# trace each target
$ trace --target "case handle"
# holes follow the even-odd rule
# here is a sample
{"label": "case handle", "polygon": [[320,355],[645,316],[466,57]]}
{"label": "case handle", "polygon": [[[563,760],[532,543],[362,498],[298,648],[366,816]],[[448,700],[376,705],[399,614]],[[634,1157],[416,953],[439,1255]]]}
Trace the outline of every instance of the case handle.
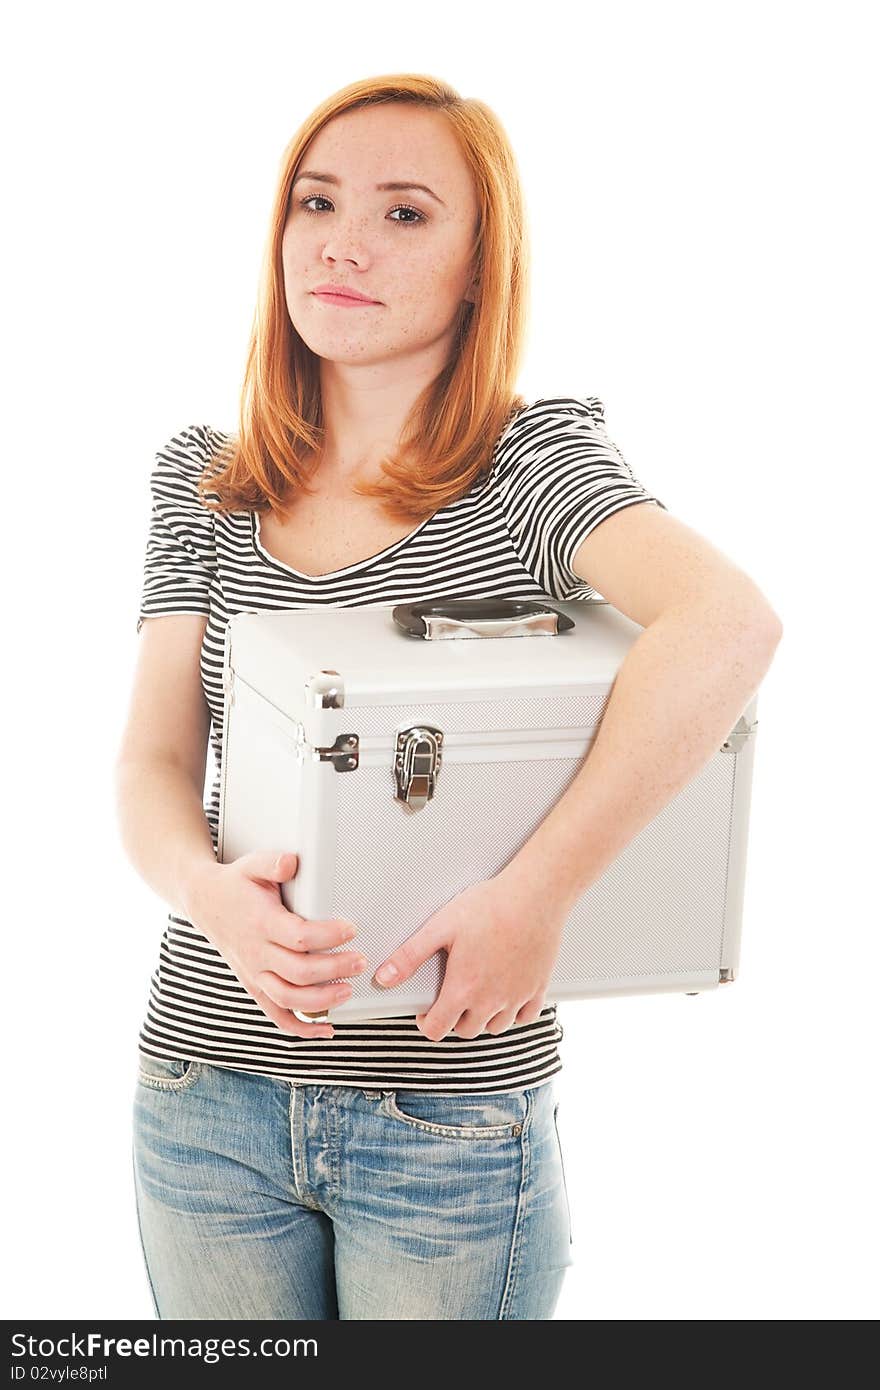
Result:
{"label": "case handle", "polygon": [[490,598],[429,601],[408,605],[396,605],[392,611],[393,619],[406,635],[427,640],[490,637],[519,637],[537,635],[555,636],[576,626],[573,619],[542,601]]}

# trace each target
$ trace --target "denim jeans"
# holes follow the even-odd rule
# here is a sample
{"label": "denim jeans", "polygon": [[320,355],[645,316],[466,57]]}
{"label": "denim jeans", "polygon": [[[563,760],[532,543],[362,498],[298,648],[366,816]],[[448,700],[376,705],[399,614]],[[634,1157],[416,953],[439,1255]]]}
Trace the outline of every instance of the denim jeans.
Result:
{"label": "denim jeans", "polygon": [[300,1083],[185,1059],[159,1060],[139,1052],[133,1114],[132,1160],[139,1232],[156,1315],[159,1319],[433,1319],[551,1319],[571,1256],[572,1233],[552,1082],[502,1093],[439,1095],[417,1090],[380,1090]]}

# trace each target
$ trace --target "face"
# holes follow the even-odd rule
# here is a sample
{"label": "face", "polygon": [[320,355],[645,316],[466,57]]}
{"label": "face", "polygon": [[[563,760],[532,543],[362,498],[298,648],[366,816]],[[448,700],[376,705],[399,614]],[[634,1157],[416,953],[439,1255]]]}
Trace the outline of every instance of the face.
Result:
{"label": "face", "polygon": [[[318,132],[300,159],[299,169],[334,177],[333,183],[299,174],[293,183],[282,242],[285,297],[291,322],[309,348],[328,363],[374,365],[412,355],[434,357],[439,371],[447,359],[461,302],[475,297],[473,254],[478,207],[469,170],[441,114],[409,105],[390,104],[343,113]],[[314,295],[314,288],[327,282],[358,290],[377,302],[349,307]],[[436,196],[417,188],[381,190],[376,185],[393,181],[424,184]]]}

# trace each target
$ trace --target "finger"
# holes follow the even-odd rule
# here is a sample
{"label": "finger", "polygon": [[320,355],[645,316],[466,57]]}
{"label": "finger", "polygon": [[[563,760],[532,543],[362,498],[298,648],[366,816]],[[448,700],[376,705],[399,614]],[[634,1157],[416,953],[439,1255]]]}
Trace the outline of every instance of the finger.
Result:
{"label": "finger", "polygon": [[260,955],[263,969],[272,971],[289,984],[300,985],[322,984],[355,976],[362,973],[367,966],[366,958],[359,953],[351,951],[299,952],[271,945]]}
{"label": "finger", "polygon": [[325,1022],[309,1024],[296,1019],[290,1011],[279,1006],[263,990],[255,989],[248,991],[269,1019],[277,1025],[281,1031],[295,1036],[307,1038],[315,1037],[328,1038],[335,1036],[331,1023]]}
{"label": "finger", "polygon": [[515,1021],[518,1024],[530,1024],[537,1021],[544,1007],[543,996],[539,998],[533,998],[521,1007],[516,1016]]}
{"label": "finger", "polygon": [[416,1024],[426,1036],[433,1041],[440,1041],[451,1031],[455,1029],[463,1011],[461,1005],[456,1005],[442,999],[443,989],[431,1009],[420,1015],[416,1015]]}
{"label": "finger", "polygon": [[278,945],[294,951],[325,950],[351,941],[357,934],[356,924],[344,919],[311,920],[292,912],[282,905],[278,911],[269,914],[268,939]]}
{"label": "finger", "polygon": [[376,971],[373,978],[376,983],[385,987],[397,985],[412,976],[443,944],[438,938],[438,931],[426,925],[418,930],[383,962]]}
{"label": "finger", "polygon": [[272,971],[259,971],[255,977],[259,987],[265,991],[280,1007],[290,1010],[295,1009],[306,1012],[323,1010],[350,997],[353,988],[349,983],[319,984],[308,986],[292,985]]}
{"label": "finger", "polygon": [[241,865],[249,877],[275,883],[285,882],[294,877],[298,867],[299,858],[297,852],[275,852],[256,850],[241,857]]}
{"label": "finger", "polygon": [[485,1019],[471,1010],[465,1010],[454,1026],[454,1031],[457,1036],[470,1040],[480,1035],[484,1030]]}
{"label": "finger", "polygon": [[487,1021],[483,1031],[496,1035],[500,1034],[513,1026],[517,1016],[517,1009],[509,1008],[498,1012]]}

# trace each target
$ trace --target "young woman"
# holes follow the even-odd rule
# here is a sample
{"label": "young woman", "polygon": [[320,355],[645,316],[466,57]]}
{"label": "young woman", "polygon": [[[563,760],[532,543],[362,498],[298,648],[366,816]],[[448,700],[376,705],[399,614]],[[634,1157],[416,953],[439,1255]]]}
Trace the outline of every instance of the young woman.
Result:
{"label": "young woman", "polygon": [[[217,862],[224,628],[239,610],[385,605],[443,597],[590,598],[616,575],[635,575],[645,551],[635,514],[658,521],[665,507],[638,482],[605,431],[601,401],[550,395],[528,405],[513,389],[525,337],[528,257],[521,191],[507,139],[489,108],[428,77],[359,81],[327,101],[298,131],[283,159],[236,436],[202,424],[181,429],[156,455],[141,607],[139,664],[118,770],[119,819],[130,860],[171,907],[139,1037],[133,1145],[137,1217],[157,1317],[168,1319],[550,1319],[573,1245],[553,1089],[562,1031],[545,997],[567,911],[555,868],[482,883],[449,936],[445,987],[428,1014],[333,1026],[295,1016],[328,1008],[341,993],[327,981],[362,970],[354,922],[305,920],[283,906],[279,885],[296,874],[296,846],[270,846],[224,865]],[[722,560],[669,515],[666,582]],[[210,742],[217,776],[203,806],[205,759]],[[665,532],[655,526],[652,545],[660,556]]]}

